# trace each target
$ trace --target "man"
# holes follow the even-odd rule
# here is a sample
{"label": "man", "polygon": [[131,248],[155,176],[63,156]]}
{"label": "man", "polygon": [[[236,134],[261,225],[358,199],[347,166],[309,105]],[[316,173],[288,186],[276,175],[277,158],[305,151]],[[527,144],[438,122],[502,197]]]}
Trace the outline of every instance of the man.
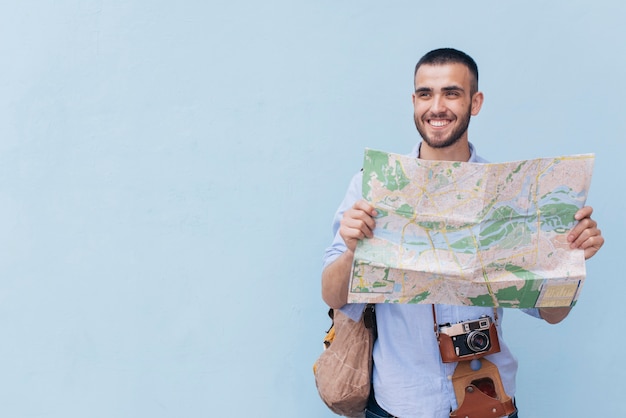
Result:
{"label": "man", "polygon": [[[374,348],[373,392],[366,413],[366,417],[412,417],[445,418],[458,407],[452,383],[456,363],[442,363],[432,321],[454,324],[487,315],[491,317],[496,316],[498,333],[501,338],[502,309],[487,308],[464,306],[434,305],[414,304],[379,304],[376,308],[378,335]],[[475,148],[468,140],[468,128],[471,116],[479,114],[483,101],[483,95],[478,89],[478,71],[474,60],[464,53],[453,49],[445,48],[429,52],[417,63],[414,76],[415,90],[412,96],[415,123],[422,140],[414,149],[411,155],[420,159],[472,162],[487,162],[476,154]],[[346,195],[335,216],[334,227],[335,238],[332,245],[326,250],[322,275],[322,297],[329,306],[343,311],[355,320],[360,316],[364,305],[347,304],[348,284],[356,245],[359,240],[372,237],[377,211],[362,199],[361,186],[362,173],[353,178]],[[584,207],[575,214],[577,224],[568,235],[571,249],[582,249],[587,260],[602,247],[604,240],[595,221],[591,219],[592,207]],[[485,357],[497,367],[506,393],[513,398],[515,394],[515,377],[518,363],[500,337],[500,352]],[[552,323],[558,323],[568,315],[570,308],[544,308],[523,310],[529,314]],[[509,417],[518,417],[516,412]]]}

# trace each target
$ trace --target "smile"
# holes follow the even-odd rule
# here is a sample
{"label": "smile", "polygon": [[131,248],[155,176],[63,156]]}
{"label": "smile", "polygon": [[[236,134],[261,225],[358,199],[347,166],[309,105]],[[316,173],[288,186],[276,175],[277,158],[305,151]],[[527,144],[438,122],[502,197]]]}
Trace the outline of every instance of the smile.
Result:
{"label": "smile", "polygon": [[434,127],[442,127],[447,125],[451,123],[451,121],[449,120],[434,120],[430,119],[432,120],[428,120],[429,125],[433,126]]}

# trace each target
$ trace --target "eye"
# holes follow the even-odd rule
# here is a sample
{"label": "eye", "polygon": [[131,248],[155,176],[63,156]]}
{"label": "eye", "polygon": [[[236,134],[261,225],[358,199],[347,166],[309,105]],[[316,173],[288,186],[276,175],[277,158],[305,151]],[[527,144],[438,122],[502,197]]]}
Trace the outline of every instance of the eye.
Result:
{"label": "eye", "polygon": [[446,92],[446,97],[453,98],[460,97],[460,92],[455,90],[450,90]]}

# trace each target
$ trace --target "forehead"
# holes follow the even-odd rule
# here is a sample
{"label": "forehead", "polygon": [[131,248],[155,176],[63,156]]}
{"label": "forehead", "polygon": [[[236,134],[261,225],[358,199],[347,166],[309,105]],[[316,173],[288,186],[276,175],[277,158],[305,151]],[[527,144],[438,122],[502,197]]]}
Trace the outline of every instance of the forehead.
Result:
{"label": "forehead", "polygon": [[452,63],[448,64],[437,65],[425,64],[420,66],[415,76],[415,87],[436,89],[444,87],[456,86],[461,87],[469,91],[471,84],[471,77],[469,69],[465,65],[458,63]]}

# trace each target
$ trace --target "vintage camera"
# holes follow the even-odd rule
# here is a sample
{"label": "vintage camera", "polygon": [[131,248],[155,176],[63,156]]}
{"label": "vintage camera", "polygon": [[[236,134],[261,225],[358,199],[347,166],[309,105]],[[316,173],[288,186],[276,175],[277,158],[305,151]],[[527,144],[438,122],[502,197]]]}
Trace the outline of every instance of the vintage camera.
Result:
{"label": "vintage camera", "polygon": [[448,323],[438,325],[439,330],[438,337],[440,350],[443,362],[456,362],[464,360],[468,360],[499,352],[500,348],[497,332],[495,324],[489,316],[481,316],[479,319],[466,321],[451,325]]}

